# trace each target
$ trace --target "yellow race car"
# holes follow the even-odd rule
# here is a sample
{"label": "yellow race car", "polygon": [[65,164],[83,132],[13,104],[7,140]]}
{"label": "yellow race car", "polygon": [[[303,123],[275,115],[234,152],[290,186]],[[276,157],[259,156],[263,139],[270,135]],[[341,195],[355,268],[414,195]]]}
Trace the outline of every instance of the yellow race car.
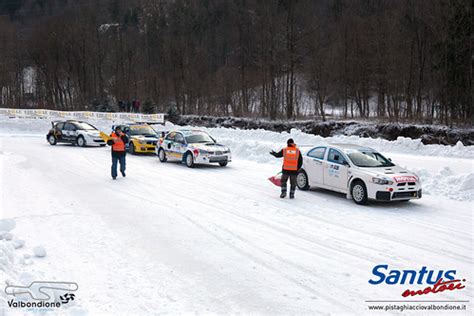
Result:
{"label": "yellow race car", "polygon": [[155,152],[158,139],[158,135],[152,127],[147,124],[129,123],[131,124],[127,124],[115,125],[111,128],[114,130],[117,126],[121,128],[123,132],[125,132],[129,138],[129,142],[126,146],[128,152],[132,154],[145,153],[153,153]]}

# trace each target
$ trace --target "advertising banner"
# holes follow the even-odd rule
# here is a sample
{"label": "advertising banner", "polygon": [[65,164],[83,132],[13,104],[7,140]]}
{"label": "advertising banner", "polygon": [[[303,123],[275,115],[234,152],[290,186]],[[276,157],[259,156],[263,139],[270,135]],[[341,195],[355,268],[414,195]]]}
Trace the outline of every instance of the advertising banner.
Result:
{"label": "advertising banner", "polygon": [[78,120],[91,119],[101,119],[127,121],[140,121],[147,122],[164,123],[164,114],[161,113],[157,114],[125,113],[98,112],[86,111],[60,111],[41,109],[24,109],[0,108],[0,115],[21,118],[34,118],[57,119],[74,119]]}

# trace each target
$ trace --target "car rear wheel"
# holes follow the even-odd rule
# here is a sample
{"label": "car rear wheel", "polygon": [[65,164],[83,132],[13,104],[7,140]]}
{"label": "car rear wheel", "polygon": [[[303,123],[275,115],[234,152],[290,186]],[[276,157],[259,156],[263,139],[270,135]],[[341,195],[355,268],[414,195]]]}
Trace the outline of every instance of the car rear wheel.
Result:
{"label": "car rear wheel", "polygon": [[51,135],[48,136],[48,141],[50,145],[56,145],[57,143],[56,137],[55,136],[51,134]]}
{"label": "car rear wheel", "polygon": [[167,160],[166,154],[164,150],[161,147],[158,152],[158,155],[160,162],[166,162]]}
{"label": "car rear wheel", "polygon": [[187,167],[192,168],[194,167],[194,161],[192,153],[188,152],[185,157],[185,162]]}
{"label": "car rear wheel", "polygon": [[368,203],[367,190],[365,185],[362,181],[358,180],[352,184],[351,192],[353,199],[355,203],[361,205],[365,205]]}
{"label": "car rear wheel", "polygon": [[222,168],[223,167],[227,166],[228,162],[229,161],[221,161],[223,162],[219,162],[219,164]]}
{"label": "car rear wheel", "polygon": [[76,141],[77,146],[81,147],[85,147],[86,146],[86,142],[83,136],[79,136]]}
{"label": "car rear wheel", "polygon": [[297,185],[300,190],[307,190],[310,188],[307,174],[306,173],[304,170],[300,170],[297,175]]}

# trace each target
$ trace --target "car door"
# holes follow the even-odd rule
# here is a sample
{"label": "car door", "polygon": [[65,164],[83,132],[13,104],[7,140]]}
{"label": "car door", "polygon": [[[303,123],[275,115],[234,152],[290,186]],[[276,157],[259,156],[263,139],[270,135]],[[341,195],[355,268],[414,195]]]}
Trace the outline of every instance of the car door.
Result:
{"label": "car door", "polygon": [[72,123],[66,122],[64,126],[63,133],[63,140],[71,142],[75,140],[75,137],[76,129],[74,125]]}
{"label": "car door", "polygon": [[348,189],[347,188],[348,168],[348,164],[345,158],[341,152],[333,148],[329,148],[327,159],[323,162],[324,168],[324,184],[328,186],[342,190]]}
{"label": "car door", "polygon": [[307,153],[307,157],[305,157],[305,168],[310,181],[311,185],[323,184],[324,173],[323,170],[323,164],[324,158],[327,148],[323,146],[317,147],[312,149]]}
{"label": "car door", "polygon": [[186,148],[185,139],[182,133],[178,132],[175,135],[174,144],[173,148],[175,155],[177,159],[182,159],[183,155],[186,151]]}
{"label": "car door", "polygon": [[175,159],[176,158],[174,154],[174,141],[176,133],[177,132],[170,132],[165,138],[162,146],[166,153],[167,157],[171,159]]}
{"label": "car door", "polygon": [[54,129],[54,133],[56,138],[58,142],[64,141],[63,130],[64,132],[64,127],[65,123],[64,122],[61,122],[57,123]]}

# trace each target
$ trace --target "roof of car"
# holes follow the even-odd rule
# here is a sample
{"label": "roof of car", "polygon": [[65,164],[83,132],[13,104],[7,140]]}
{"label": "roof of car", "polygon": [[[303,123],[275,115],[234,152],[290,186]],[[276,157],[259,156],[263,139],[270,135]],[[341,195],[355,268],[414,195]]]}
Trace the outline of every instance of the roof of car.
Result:
{"label": "roof of car", "polygon": [[61,120],[51,121],[54,123],[67,123],[65,122],[74,123],[86,123],[86,122],[78,120],[73,120],[69,119],[67,120]]}
{"label": "roof of car", "polygon": [[148,126],[148,124],[144,122],[133,122],[129,123],[118,124],[115,126]]}
{"label": "roof of car", "polygon": [[169,132],[173,132],[190,133],[206,133],[206,132],[201,130],[195,129],[175,129],[177,130],[173,130]]}
{"label": "roof of car", "polygon": [[331,143],[330,146],[338,148],[342,150],[359,150],[357,151],[366,150],[373,151],[375,150],[369,147],[353,144],[341,143]]}

